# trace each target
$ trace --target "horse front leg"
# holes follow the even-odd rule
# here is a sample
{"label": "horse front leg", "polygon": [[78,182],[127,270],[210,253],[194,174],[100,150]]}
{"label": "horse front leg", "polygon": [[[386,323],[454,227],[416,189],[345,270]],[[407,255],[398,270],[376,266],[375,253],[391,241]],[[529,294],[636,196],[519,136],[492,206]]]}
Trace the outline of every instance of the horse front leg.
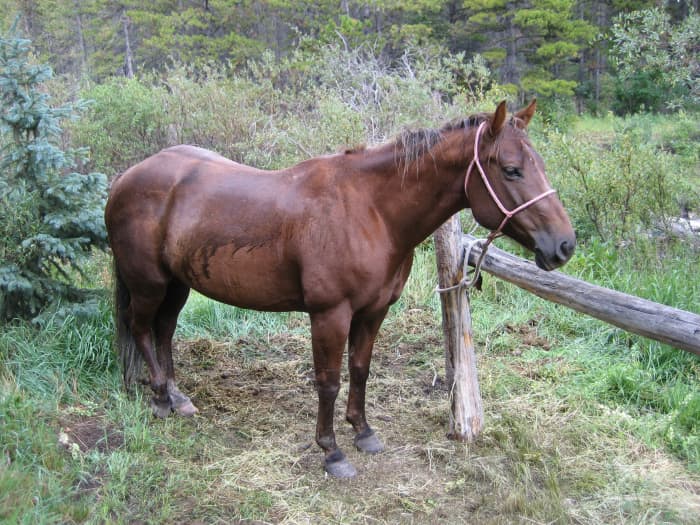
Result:
{"label": "horse front leg", "polygon": [[348,304],[344,304],[333,309],[310,314],[313,356],[317,391],[319,400],[316,433],[316,442],[323,450],[325,454],[325,460],[324,464],[326,472],[335,477],[346,478],[356,476],[356,470],[337,446],[333,424],[335,402],[340,386],[340,371],[345,344],[347,340],[352,313]]}
{"label": "horse front leg", "polygon": [[351,423],[356,433],[354,444],[359,450],[371,454],[375,454],[384,450],[384,446],[366,420],[365,401],[366,387],[374,342],[379,329],[388,310],[388,306],[377,314],[370,316],[354,316],[350,330],[348,360],[350,379],[350,385],[346,416],[346,420]]}

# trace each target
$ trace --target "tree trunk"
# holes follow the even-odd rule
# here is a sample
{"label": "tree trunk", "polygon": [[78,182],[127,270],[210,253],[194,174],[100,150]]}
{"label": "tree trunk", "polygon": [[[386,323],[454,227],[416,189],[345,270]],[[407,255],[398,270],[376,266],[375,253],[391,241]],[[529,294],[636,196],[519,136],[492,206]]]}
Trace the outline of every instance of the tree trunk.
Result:
{"label": "tree trunk", "polygon": [[134,78],[133,62],[133,58],[128,28],[129,20],[125,13],[123,11],[121,18],[123,29],[125,41],[125,76],[129,78]]}

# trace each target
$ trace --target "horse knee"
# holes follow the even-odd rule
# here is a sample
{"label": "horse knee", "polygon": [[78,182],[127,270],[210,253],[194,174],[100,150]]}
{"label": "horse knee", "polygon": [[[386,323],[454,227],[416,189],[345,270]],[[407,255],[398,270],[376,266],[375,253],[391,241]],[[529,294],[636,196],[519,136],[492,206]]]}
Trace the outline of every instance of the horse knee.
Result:
{"label": "horse knee", "polygon": [[362,364],[360,365],[351,365],[349,368],[349,374],[351,382],[359,384],[363,384],[367,381],[369,374],[369,364]]}
{"label": "horse knee", "polygon": [[339,382],[327,382],[319,383],[317,382],[316,388],[319,398],[326,400],[335,400],[339,392],[340,388]]}

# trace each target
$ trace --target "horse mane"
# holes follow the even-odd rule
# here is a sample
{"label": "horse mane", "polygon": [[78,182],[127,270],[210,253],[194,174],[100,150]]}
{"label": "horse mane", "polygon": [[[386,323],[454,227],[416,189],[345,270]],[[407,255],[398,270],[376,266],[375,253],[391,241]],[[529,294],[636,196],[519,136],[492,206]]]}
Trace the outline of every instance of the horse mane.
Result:
{"label": "horse mane", "polygon": [[412,164],[431,151],[433,147],[440,143],[445,138],[445,134],[454,130],[472,128],[477,126],[489,118],[489,113],[481,113],[462,118],[458,118],[447,123],[440,128],[430,128],[408,129],[403,130],[393,141],[395,149],[395,154],[400,164],[404,167],[404,171]]}
{"label": "horse mane", "polygon": [[490,118],[490,113],[479,113],[462,118],[458,118],[448,122],[439,128],[406,128],[391,140],[376,147],[369,147],[363,143],[344,149],[344,154],[360,154],[376,150],[376,148],[393,148],[396,161],[402,168],[404,177],[409,166],[427,154],[444,139],[446,134],[454,130],[474,128]]}

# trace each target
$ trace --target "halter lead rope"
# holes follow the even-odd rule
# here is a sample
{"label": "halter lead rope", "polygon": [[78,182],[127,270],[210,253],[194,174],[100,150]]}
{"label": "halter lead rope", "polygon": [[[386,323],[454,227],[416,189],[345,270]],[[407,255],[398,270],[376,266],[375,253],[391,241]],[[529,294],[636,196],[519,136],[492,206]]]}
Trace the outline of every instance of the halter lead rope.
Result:
{"label": "halter lead rope", "polygon": [[[457,289],[473,287],[479,278],[481,266],[490,245],[495,239],[503,235],[502,231],[506,224],[513,216],[552,194],[556,193],[555,189],[551,188],[511,210],[507,209],[503,204],[494,190],[481,164],[479,157],[479,141],[488,123],[484,121],[478,127],[475,135],[473,159],[467,168],[464,185],[464,192],[468,201],[468,183],[472,170],[476,166],[484,184],[493,201],[504,215],[503,219],[497,229],[490,232],[485,240],[477,239],[470,242],[464,247],[463,260],[463,278],[459,283],[448,287],[435,289],[439,293],[443,293]],[[468,259],[473,247],[481,242],[481,253],[474,267],[474,272],[471,279],[467,278]],[[533,160],[537,171],[546,183],[546,177]],[[522,145],[527,148],[526,144],[521,140]]]}

